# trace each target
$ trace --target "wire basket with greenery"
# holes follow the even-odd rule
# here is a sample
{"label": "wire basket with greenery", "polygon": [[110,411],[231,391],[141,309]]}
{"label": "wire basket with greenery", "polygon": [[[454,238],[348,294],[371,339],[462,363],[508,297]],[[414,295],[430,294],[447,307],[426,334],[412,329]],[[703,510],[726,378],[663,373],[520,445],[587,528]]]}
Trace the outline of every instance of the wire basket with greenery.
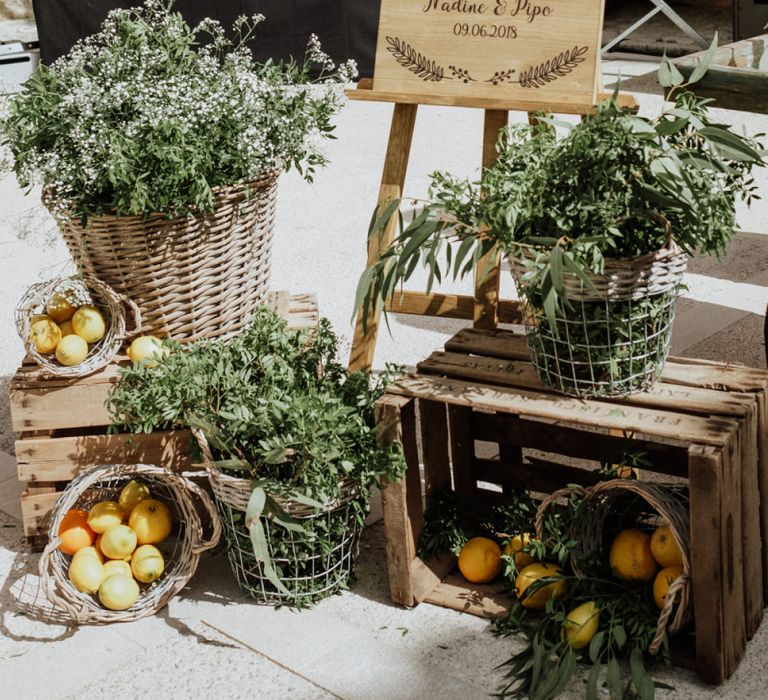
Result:
{"label": "wire basket with greenery", "polygon": [[[668,350],[669,336],[686,253],[723,253],[735,230],[735,203],[740,197],[749,203],[757,194],[751,170],[764,162],[761,143],[713,120],[708,111],[708,103],[685,88],[702,78],[716,47],[715,43],[687,84],[675,66],[664,60],[658,76],[670,103],[657,118],[647,118],[621,108],[614,98],[607,99],[589,116],[573,125],[542,114],[535,125],[512,125],[500,135],[498,160],[475,184],[440,172],[433,174],[429,199],[406,226],[400,216],[400,235],[361,276],[355,306],[365,325],[372,309],[384,306],[421,265],[428,271],[428,289],[450,275],[455,279],[475,270],[480,259],[490,253],[508,256],[527,315],[530,347],[541,381],[555,390],[574,395],[619,395],[647,389],[658,378]],[[373,218],[369,236],[379,236],[402,203],[395,199],[382,205]]]}
{"label": "wire basket with greenery", "polygon": [[230,562],[240,586],[260,603],[305,605],[346,587],[354,566],[360,530],[367,512],[371,490],[381,474],[397,479],[405,467],[399,447],[384,450],[377,445],[373,403],[383,391],[385,377],[371,384],[367,374],[347,372],[337,360],[337,339],[325,319],[312,331],[288,331],[285,321],[263,307],[243,334],[225,341],[204,341],[183,346],[168,341],[171,352],[158,367],[125,369],[108,402],[115,423],[141,433],[184,426],[194,430],[201,446],[226,537]]}
{"label": "wire basket with greenery", "polygon": [[193,27],[172,9],[174,0],[149,0],[138,8],[112,10],[99,32],[77,43],[69,53],[48,66],[41,66],[8,105],[7,115],[0,120],[0,139],[12,154],[14,171],[22,187],[43,186],[45,204],[58,222],[78,270],[95,276],[140,304],[145,332],[189,339],[225,335],[242,330],[267,291],[278,178],[281,171],[295,166],[310,182],[316,168],[326,163],[320,144],[333,133],[333,117],[343,104],[343,85],[356,75],[353,62],[336,67],[312,36],[303,61],[257,64],[248,46],[264,16],[240,17],[229,32],[210,18]]}

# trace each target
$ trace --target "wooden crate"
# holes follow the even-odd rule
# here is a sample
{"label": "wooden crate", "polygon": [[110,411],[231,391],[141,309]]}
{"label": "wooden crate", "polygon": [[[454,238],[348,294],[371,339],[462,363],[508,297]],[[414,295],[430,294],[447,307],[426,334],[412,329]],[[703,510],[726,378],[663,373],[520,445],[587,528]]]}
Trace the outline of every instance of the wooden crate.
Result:
{"label": "wooden crate", "polygon": [[[104,403],[118,376],[118,367],[129,364],[126,356],[119,356],[113,363],[90,376],[75,380],[43,379],[36,364],[27,359],[11,381],[10,399],[13,430],[19,434],[15,445],[19,480],[26,485],[21,497],[24,532],[33,547],[43,544],[46,537],[47,517],[60,494],[72,478],[80,471],[100,464],[115,463],[142,463],[159,464],[179,471],[196,470],[189,457],[190,435],[188,431],[157,432],[147,435],[106,435],[110,420]],[[319,319],[315,294],[291,295],[287,292],[274,292],[269,295],[268,305],[286,319],[291,328],[310,328],[316,326]]]}
{"label": "wooden crate", "polygon": [[[687,655],[703,679],[717,684],[732,674],[761,621],[765,604],[768,559],[761,542],[768,542],[765,499],[759,495],[768,493],[768,371],[681,358],[668,361],[662,381],[654,390],[622,399],[581,400],[558,395],[544,388],[537,379],[524,337],[501,330],[464,329],[449,341],[444,352],[437,352],[418,365],[418,372],[395,382],[377,405],[382,442],[401,441],[409,467],[402,483],[385,482],[382,487],[391,598],[406,607],[427,602],[487,617],[503,614],[513,602],[501,584],[471,585],[455,572],[455,557],[449,555],[423,562],[416,554],[425,505],[434,489],[452,484],[463,518],[505,501],[504,491],[522,488],[545,494],[572,483],[594,484],[597,462],[618,463],[631,441],[635,449],[644,451],[652,464],[640,477],[650,478],[650,471],[688,481],[690,494],[695,633],[676,637],[681,659]],[[494,447],[495,457],[488,458],[488,447]]]}

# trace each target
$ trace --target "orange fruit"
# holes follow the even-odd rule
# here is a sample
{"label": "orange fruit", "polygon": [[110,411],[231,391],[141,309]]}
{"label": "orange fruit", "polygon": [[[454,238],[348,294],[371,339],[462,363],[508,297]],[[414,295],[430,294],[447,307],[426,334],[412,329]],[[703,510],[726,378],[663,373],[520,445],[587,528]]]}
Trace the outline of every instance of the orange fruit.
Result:
{"label": "orange fruit", "polygon": [[65,515],[62,520],[58,533],[61,540],[59,548],[64,554],[73,555],[83,548],[93,545],[97,534],[88,526],[88,512],[82,509],[71,509]]}
{"label": "orange fruit", "polygon": [[458,563],[459,568],[464,578],[473,583],[487,583],[494,579],[499,573],[501,560],[501,549],[498,544],[489,538],[476,537],[469,540],[462,548],[459,554]]}
{"label": "orange fruit", "polygon": [[683,575],[683,566],[670,566],[661,570],[655,578],[653,586],[653,596],[655,604],[659,609],[663,609],[667,593],[670,586],[676,579]]}
{"label": "orange fruit", "polygon": [[614,540],[611,547],[609,560],[614,576],[620,579],[630,582],[648,583],[652,581],[658,569],[657,563],[653,556],[650,545],[651,535],[638,529],[627,529],[619,533]]}
{"label": "orange fruit", "polygon": [[524,597],[524,593],[530,585],[542,578],[562,576],[562,569],[556,565],[544,563],[535,563],[523,569],[517,577],[515,583],[515,591],[523,606],[532,609],[542,609],[550,598],[559,598],[565,593],[566,583],[564,578],[542,586]]}
{"label": "orange fruit", "polygon": [[663,526],[656,529],[651,537],[650,546],[652,554],[657,563],[663,568],[675,566],[682,566],[683,563],[681,551],[677,543],[671,530],[668,526]]}

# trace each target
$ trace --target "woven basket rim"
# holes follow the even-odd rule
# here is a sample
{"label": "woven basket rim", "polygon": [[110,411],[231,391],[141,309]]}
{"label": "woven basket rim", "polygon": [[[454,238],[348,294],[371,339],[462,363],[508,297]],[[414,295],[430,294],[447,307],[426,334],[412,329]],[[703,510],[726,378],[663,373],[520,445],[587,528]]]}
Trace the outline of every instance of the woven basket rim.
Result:
{"label": "woven basket rim", "polygon": [[[252,178],[245,178],[226,185],[217,185],[211,188],[215,203],[233,196],[238,196],[251,187],[256,188],[269,184],[279,177],[284,170],[280,167],[276,167]],[[167,212],[152,211],[141,214],[118,214],[114,212],[88,215],[86,221],[105,222],[113,222],[117,220],[128,222],[144,222],[158,219],[168,221],[209,217],[211,212],[203,212],[191,213],[181,216],[172,216]],[[49,204],[56,201],[55,192],[49,188],[45,188],[42,194],[42,200],[46,207],[50,208]],[[64,217],[74,221],[80,221],[81,217],[65,209],[62,213]]]}
{"label": "woven basket rim", "polygon": [[[131,622],[153,615],[184,588],[197,569],[201,554],[217,545],[222,533],[222,527],[216,508],[208,495],[196,484],[182,474],[159,466],[146,464],[113,464],[97,466],[81,472],[68,485],[52,509],[48,531],[49,542],[42,553],[39,563],[40,586],[54,609],[66,613],[77,624],[106,624],[114,622]],[[63,518],[69,510],[77,505],[81,496],[88,491],[100,488],[98,484],[113,480],[143,477],[163,481],[166,487],[175,490],[185,516],[183,523],[184,538],[174,576],[157,587],[146,590],[132,607],[124,611],[113,611],[103,607],[92,598],[77,591],[67,577],[68,561],[58,548],[60,541],[58,533]],[[204,524],[196,509],[194,498],[201,504],[210,520],[210,531],[208,539],[204,539]]]}
{"label": "woven basket rim", "polygon": [[[671,531],[680,550],[683,561],[683,574],[671,584],[665,600],[664,608],[660,611],[655,636],[649,648],[649,653],[655,655],[660,650],[667,628],[672,633],[678,632],[690,621],[692,614],[691,544],[689,530],[678,520],[676,511],[682,511],[684,506],[669,496],[667,489],[678,485],[618,478],[600,482],[590,487],[567,487],[551,493],[542,500],[536,514],[536,534],[538,539],[544,539],[543,522],[546,511],[553,503],[572,494],[581,494],[587,502],[593,498],[623,491],[632,493],[641,498],[662,517]],[[577,563],[571,556],[571,565],[576,575],[582,576]]]}

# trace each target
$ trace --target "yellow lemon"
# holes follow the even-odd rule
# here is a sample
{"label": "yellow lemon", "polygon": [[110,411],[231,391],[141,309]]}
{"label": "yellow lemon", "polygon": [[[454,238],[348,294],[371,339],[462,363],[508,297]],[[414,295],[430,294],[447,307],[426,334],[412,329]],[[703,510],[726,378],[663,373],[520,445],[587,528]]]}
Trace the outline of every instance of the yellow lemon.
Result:
{"label": "yellow lemon", "polygon": [[46,307],[46,313],[58,323],[62,323],[70,320],[75,313],[76,308],[71,302],[67,295],[58,292],[53,294]]}
{"label": "yellow lemon", "polygon": [[84,305],[77,310],[72,318],[72,326],[75,333],[84,339],[87,343],[95,343],[105,336],[106,329],[105,321],[100,311],[95,307],[91,305]]}
{"label": "yellow lemon", "polygon": [[168,349],[163,347],[160,340],[152,336],[140,336],[132,342],[126,353],[131,361],[146,367],[155,367],[168,353]]}
{"label": "yellow lemon", "polygon": [[505,545],[504,554],[513,557],[517,571],[519,571],[536,562],[534,558],[529,552],[521,551],[530,544],[531,538],[529,533],[517,534]]}
{"label": "yellow lemon", "polygon": [[95,551],[88,552],[94,548],[89,547],[81,550],[74,555],[69,567],[68,576],[70,580],[78,591],[86,593],[96,593],[102,583],[104,576],[103,566]]}
{"label": "yellow lemon", "polygon": [[129,526],[136,533],[139,544],[155,544],[163,541],[170,534],[172,526],[172,517],[170,511],[166,505],[160,501],[153,499],[144,499],[134,506],[129,519]]}
{"label": "yellow lemon", "polygon": [[151,583],[160,577],[164,570],[164,559],[161,552],[157,548],[152,545],[143,545],[135,551],[130,566],[134,577],[139,581],[143,583]]}
{"label": "yellow lemon", "polygon": [[559,598],[565,593],[566,583],[564,579],[557,580],[539,587],[528,595],[524,595],[529,586],[542,578],[562,576],[562,570],[557,565],[542,563],[534,563],[521,571],[515,580],[515,591],[523,606],[532,609],[542,609],[550,598]]}
{"label": "yellow lemon", "polygon": [[610,552],[609,560],[614,576],[623,580],[631,582],[648,583],[653,580],[658,568],[650,547],[651,535],[638,529],[628,529],[619,533],[613,541]]}
{"label": "yellow lemon", "polygon": [[103,554],[110,559],[122,559],[131,555],[136,548],[137,544],[137,535],[129,526],[122,524],[109,527],[103,534],[100,541],[100,547]]}
{"label": "yellow lemon", "polygon": [[655,604],[659,609],[663,609],[667,593],[670,586],[676,579],[683,575],[683,567],[675,565],[664,568],[658,573],[654,581],[653,588],[653,596]]}
{"label": "yellow lemon", "polygon": [[101,534],[107,531],[111,527],[121,524],[124,519],[124,512],[121,506],[117,502],[111,501],[104,501],[96,504],[89,510],[88,524],[94,532]]}
{"label": "yellow lemon", "polygon": [[135,480],[130,480],[122,489],[118,498],[118,502],[124,510],[125,517],[128,518],[133,509],[140,501],[148,499],[151,495],[148,486]]}
{"label": "yellow lemon", "polygon": [[61,332],[62,338],[70,335],[74,334],[74,330],[73,330],[71,321],[65,321],[65,322],[58,324]]}
{"label": "yellow lemon", "polygon": [[651,537],[650,548],[653,556],[657,563],[663,568],[674,566],[682,566],[683,562],[681,551],[677,543],[671,530],[668,526],[663,526],[656,529]]}
{"label": "yellow lemon", "polygon": [[459,554],[458,563],[459,568],[464,578],[473,583],[486,583],[492,580],[498,575],[500,568],[501,549],[497,543],[490,539],[482,537],[476,537],[469,540],[462,548]]}
{"label": "yellow lemon", "polygon": [[106,578],[112,575],[119,574],[127,576],[132,576],[131,567],[128,562],[120,560],[110,560],[103,564],[104,576]]}
{"label": "yellow lemon", "polygon": [[88,345],[80,336],[73,334],[62,337],[56,348],[56,358],[61,365],[68,366],[73,366],[81,364],[87,358],[89,350]]}
{"label": "yellow lemon", "polygon": [[59,328],[51,318],[46,316],[38,318],[31,323],[30,330],[30,339],[39,353],[46,354],[53,352],[56,348],[61,339],[61,332]]}
{"label": "yellow lemon", "polygon": [[568,613],[564,625],[564,630],[565,638],[571,648],[575,650],[580,650],[587,646],[598,631],[600,611],[594,601],[590,601],[579,606]]}
{"label": "yellow lemon", "polygon": [[104,606],[110,610],[119,611],[125,610],[131,607],[138,599],[140,595],[140,589],[138,583],[130,576],[123,574],[114,574],[105,578],[98,589],[99,599]]}

